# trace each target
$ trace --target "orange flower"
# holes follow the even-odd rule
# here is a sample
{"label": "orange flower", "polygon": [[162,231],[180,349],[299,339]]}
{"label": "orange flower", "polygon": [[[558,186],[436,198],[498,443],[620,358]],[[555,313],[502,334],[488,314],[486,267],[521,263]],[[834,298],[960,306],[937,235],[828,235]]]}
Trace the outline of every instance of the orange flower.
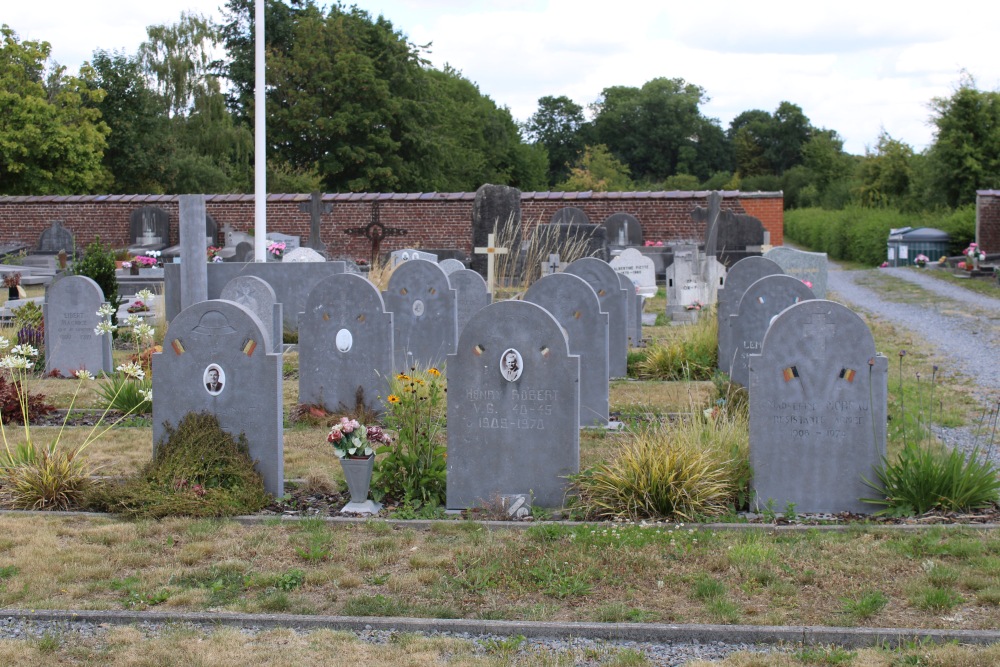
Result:
{"label": "orange flower", "polygon": [[400,402],[400,398],[394,394],[390,394],[387,399],[389,403],[394,404],[398,403]]}
{"label": "orange flower", "polygon": [[429,376],[436,377],[440,377],[441,374],[439,370],[433,367],[430,367],[427,372]]}

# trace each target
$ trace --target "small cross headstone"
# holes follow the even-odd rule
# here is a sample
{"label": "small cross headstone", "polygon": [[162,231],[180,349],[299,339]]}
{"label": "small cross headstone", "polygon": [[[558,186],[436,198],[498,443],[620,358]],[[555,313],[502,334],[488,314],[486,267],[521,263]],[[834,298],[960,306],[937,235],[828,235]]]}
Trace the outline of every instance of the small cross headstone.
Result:
{"label": "small cross headstone", "polygon": [[495,255],[504,255],[509,252],[507,248],[501,248],[495,247],[495,234],[489,233],[486,247],[476,247],[473,251],[477,254],[485,254],[487,258],[487,289],[492,299],[495,293]]}
{"label": "small cross headstone", "polygon": [[541,275],[544,276],[561,272],[569,263],[561,262],[559,254],[554,253],[549,255],[547,260],[541,262]]}
{"label": "small cross headstone", "polygon": [[299,211],[308,212],[310,216],[310,235],[307,247],[321,253],[325,252],[325,245],[321,240],[321,215],[332,212],[332,204],[322,202],[323,196],[320,191],[315,191],[310,194],[310,202],[304,202],[299,204]]}
{"label": "small cross headstone", "polygon": [[378,258],[382,241],[387,237],[404,236],[409,232],[405,229],[389,227],[380,222],[379,202],[372,202],[371,220],[366,226],[351,228],[344,230],[347,235],[355,237],[365,237],[370,243],[370,254],[369,263],[373,266]]}

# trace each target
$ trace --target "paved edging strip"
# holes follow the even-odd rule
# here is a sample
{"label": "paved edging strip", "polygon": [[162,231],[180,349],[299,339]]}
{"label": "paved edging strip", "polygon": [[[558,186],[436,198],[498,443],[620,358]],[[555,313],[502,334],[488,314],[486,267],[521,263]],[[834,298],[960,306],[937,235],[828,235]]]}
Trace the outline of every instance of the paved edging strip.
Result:
{"label": "paved edging strip", "polygon": [[386,617],[356,617],[265,614],[153,612],[118,611],[0,609],[0,616],[24,621],[87,622],[98,624],[129,625],[141,623],[185,623],[235,627],[290,628],[309,630],[324,629],[358,631],[376,630],[402,632],[443,632],[553,639],[587,638],[592,640],[631,641],[649,643],[717,643],[832,645],[848,648],[881,647],[894,648],[913,642],[956,643],[985,645],[1000,642],[1000,631],[829,627],[815,626],[686,625],[639,623],[575,623]]}

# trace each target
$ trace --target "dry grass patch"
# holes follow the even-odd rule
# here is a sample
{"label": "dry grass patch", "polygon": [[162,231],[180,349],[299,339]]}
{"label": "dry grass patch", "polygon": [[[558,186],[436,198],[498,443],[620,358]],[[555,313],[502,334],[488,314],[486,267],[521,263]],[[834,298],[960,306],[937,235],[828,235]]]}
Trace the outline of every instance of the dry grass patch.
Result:
{"label": "dry grass patch", "polygon": [[712,399],[715,386],[710,382],[686,382],[682,383],[655,381],[630,381],[622,380],[612,382],[610,386],[610,402],[612,411],[621,413],[623,418],[651,415],[660,416],[667,414],[700,412]]}

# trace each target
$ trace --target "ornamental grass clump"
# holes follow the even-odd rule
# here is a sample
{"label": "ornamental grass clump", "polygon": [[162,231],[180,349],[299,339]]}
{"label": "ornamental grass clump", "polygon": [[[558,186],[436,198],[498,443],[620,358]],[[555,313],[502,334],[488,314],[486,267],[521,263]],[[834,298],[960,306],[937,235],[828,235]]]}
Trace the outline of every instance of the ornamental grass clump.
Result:
{"label": "ornamental grass clump", "polygon": [[153,458],[136,476],[117,487],[107,487],[91,496],[91,504],[99,509],[139,518],[159,518],[170,516],[216,517],[249,514],[259,511],[269,500],[261,477],[255,470],[244,434],[235,437],[222,429],[216,416],[206,413],[189,413],[175,427],[165,424],[165,436],[157,445]]}
{"label": "ornamental grass clump", "polygon": [[706,311],[702,311],[702,316],[693,324],[675,329],[670,339],[653,343],[644,351],[643,357],[635,362],[635,376],[641,379],[653,379],[671,381],[709,380],[713,376],[717,363],[717,329],[716,318]]}
{"label": "ornamental grass clump", "polygon": [[659,425],[630,433],[610,461],[584,471],[572,478],[573,488],[578,495],[577,506],[589,519],[646,519],[689,520],[720,515],[735,507],[746,505],[749,477],[747,422],[743,419],[720,416],[709,420],[693,418],[675,424]]}

